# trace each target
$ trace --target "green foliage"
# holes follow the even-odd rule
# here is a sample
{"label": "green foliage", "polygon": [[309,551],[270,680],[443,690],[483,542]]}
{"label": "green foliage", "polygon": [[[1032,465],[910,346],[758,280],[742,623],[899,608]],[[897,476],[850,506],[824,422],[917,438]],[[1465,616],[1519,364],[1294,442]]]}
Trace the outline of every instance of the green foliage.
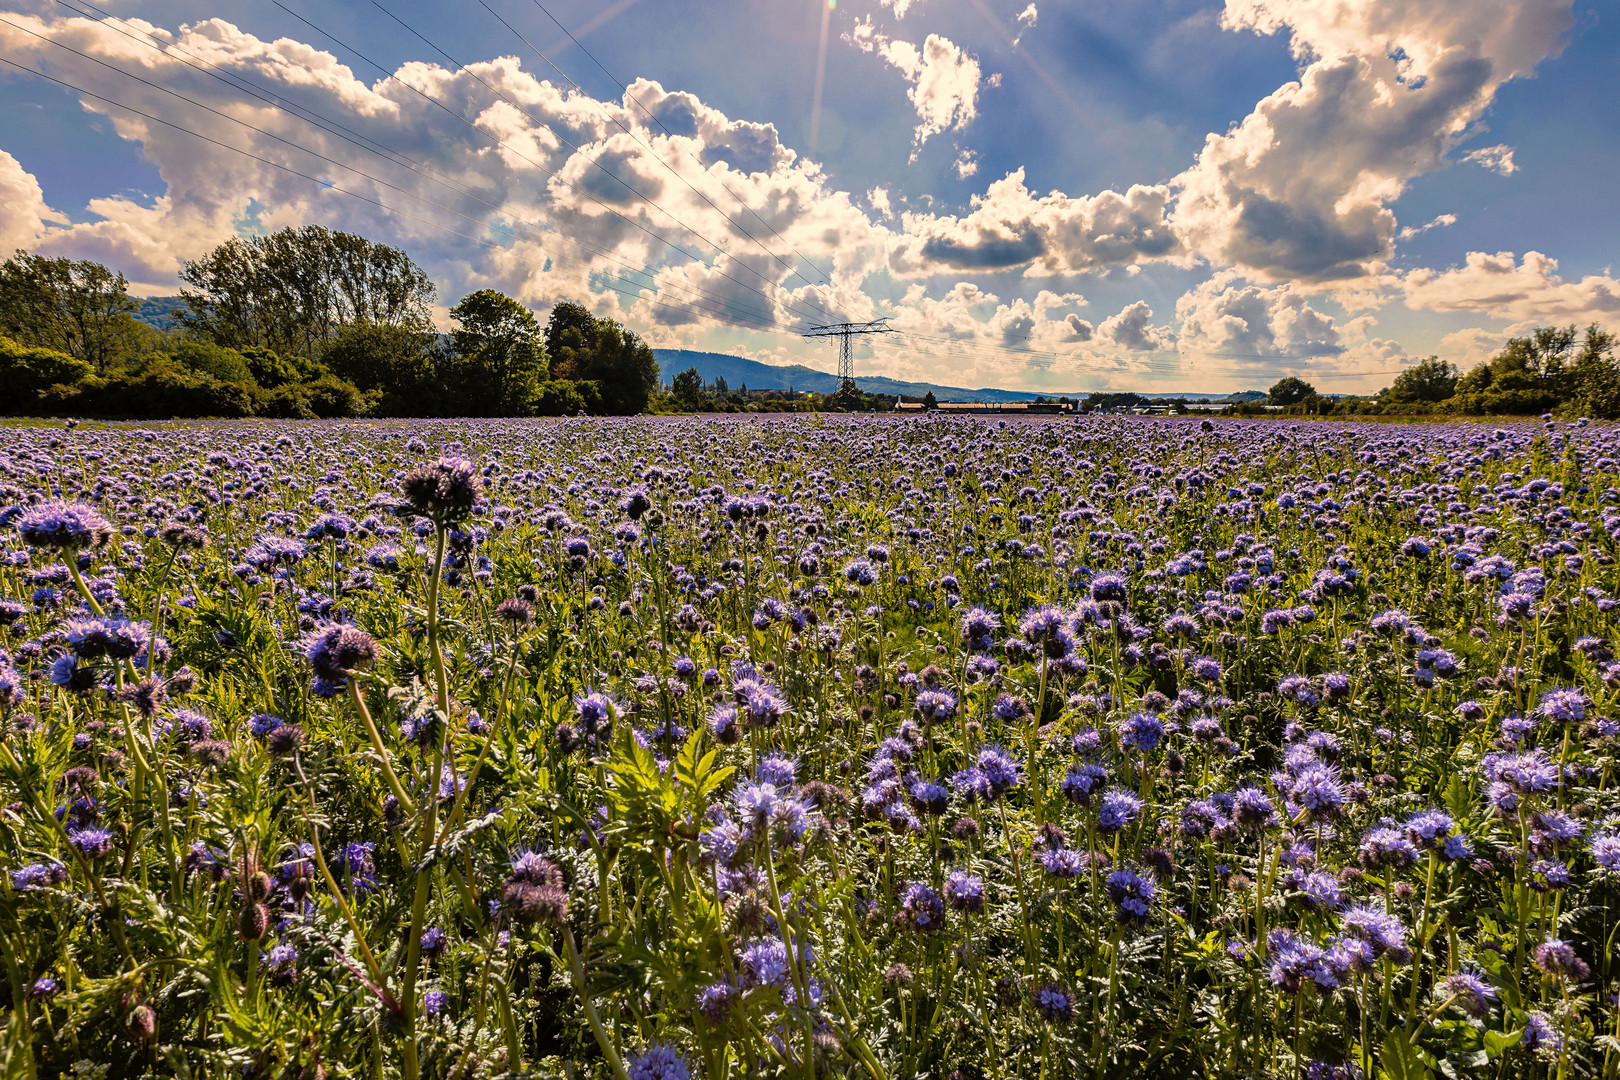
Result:
{"label": "green foliage", "polygon": [[1402,372],[1395,380],[1383,397],[1391,403],[1438,402],[1452,397],[1457,391],[1459,373],[1456,366],[1431,355],[1414,367]]}
{"label": "green foliage", "polygon": [[319,378],[329,372],[324,365],[299,356],[283,357],[264,347],[250,346],[240,351],[254,380],[260,387],[273,388],[290,383],[308,381]]}
{"label": "green foliage", "polygon": [[1587,329],[1582,348],[1574,363],[1573,378],[1575,394],[1574,407],[1577,412],[1594,418],[1609,419],[1620,418],[1620,368],[1614,355],[1616,336],[1594,324]]}
{"label": "green foliage", "polygon": [[255,394],[255,412],[262,416],[287,419],[346,418],[367,415],[372,400],[352,384],[330,373],[326,373],[308,381],[287,383]]}
{"label": "green foliage", "polygon": [[54,385],[71,385],[93,374],[92,364],[58,351],[37,347],[25,346],[8,337],[0,336],[0,402],[7,413],[26,413],[38,407],[41,394]]}
{"label": "green foliage", "polygon": [[695,367],[690,367],[675,376],[672,382],[672,395],[679,407],[694,412],[700,409],[703,403],[703,389],[701,376]]}
{"label": "green foliage", "polygon": [[181,342],[171,354],[155,354],[143,360],[143,365],[173,363],[190,372],[211,377],[224,382],[236,383],[251,387],[258,386],[247,359],[238,351],[203,341],[187,340]]}
{"label": "green foliage", "polygon": [[198,260],[185,262],[180,276],[190,287],[181,290],[187,306],[175,313],[181,325],[219,344],[234,348],[262,346],[281,354],[316,358],[347,324],[365,322],[422,331],[430,327],[429,307],[437,291],[429,278],[403,251],[357,236],[312,225],[249,238],[232,238]]}
{"label": "green foliage", "polygon": [[1289,376],[1280,380],[1271,387],[1267,395],[1267,403],[1271,405],[1286,406],[1297,405],[1317,396],[1318,392],[1313,385],[1295,376]]}
{"label": "green foliage", "polygon": [[321,355],[322,364],[334,374],[349,381],[363,391],[377,395],[376,414],[386,416],[441,415],[448,411],[448,394],[436,368],[431,335],[415,328],[358,321],[342,328]]}
{"label": "green foliage", "polygon": [[540,416],[573,416],[582,412],[593,413],[600,411],[601,395],[600,385],[596,382],[553,379],[539,384],[534,401],[533,413]]}
{"label": "green foliage", "polygon": [[159,335],[132,317],[138,306],[128,295],[125,277],[96,262],[47,257],[21,251],[0,265],[0,333],[27,345],[55,350],[89,363],[96,374],[104,374],[122,360],[152,346]]}
{"label": "green foliage", "polygon": [[158,353],[137,372],[122,372],[107,379],[82,382],[77,387],[78,392],[63,403],[68,410],[107,418],[197,417],[245,417],[254,415],[257,387],[249,383],[222,380],[208,373],[189,369]]}
{"label": "green foliage", "polygon": [[612,319],[595,319],[582,305],[562,301],[553,308],[545,333],[547,352],[551,360],[551,377],[598,382],[601,388],[600,412],[613,415],[630,415],[644,411],[657,384],[659,368],[651,349],[638,336]]}
{"label": "green foliage", "polygon": [[495,290],[482,289],[468,295],[449,312],[460,325],[450,335],[461,366],[459,373],[468,415],[505,416],[526,416],[532,413],[545,369],[546,351],[540,326],[532,312],[518,301]]}

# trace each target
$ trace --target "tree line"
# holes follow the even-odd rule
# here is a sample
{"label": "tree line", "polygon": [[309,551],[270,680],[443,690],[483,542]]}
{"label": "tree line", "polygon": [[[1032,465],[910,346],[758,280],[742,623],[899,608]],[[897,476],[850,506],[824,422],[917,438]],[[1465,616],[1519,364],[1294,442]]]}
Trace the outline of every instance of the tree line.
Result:
{"label": "tree line", "polygon": [[135,318],[139,307],[123,275],[98,263],[19,252],[0,266],[0,410],[15,414],[62,414],[125,418],[201,416],[304,418],[350,416],[513,416],[640,413],[658,387],[658,365],[649,346],[620,324],[571,301],[555,304],[544,323],[526,305],[492,288],[473,291],[448,310],[455,325],[447,334],[436,331],[430,314],[438,293],[430,277],[402,251],[361,237],[313,225],[227,241],[181,270],[180,302],[169,312],[173,328],[161,331]]}
{"label": "tree line", "polygon": [[1535,415],[1549,413],[1605,419],[1620,419],[1620,363],[1615,359],[1616,335],[1593,323],[1583,333],[1574,326],[1536,328],[1528,334],[1510,339],[1497,355],[1464,373],[1455,365],[1432,355],[1399,375],[1389,387],[1372,396],[1325,397],[1308,381],[1292,376],[1273,384],[1263,404],[1282,407],[1291,414],[1332,415]]}

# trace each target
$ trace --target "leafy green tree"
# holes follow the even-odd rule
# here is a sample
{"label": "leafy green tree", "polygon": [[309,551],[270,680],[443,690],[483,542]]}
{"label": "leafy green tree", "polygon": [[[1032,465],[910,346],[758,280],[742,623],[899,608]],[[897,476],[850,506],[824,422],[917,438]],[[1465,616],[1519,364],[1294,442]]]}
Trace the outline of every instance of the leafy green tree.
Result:
{"label": "leafy green tree", "polygon": [[658,380],[659,367],[651,349],[638,336],[612,319],[595,319],[582,305],[562,301],[553,308],[546,330],[547,353],[551,357],[551,378],[595,382],[601,385],[601,409],[608,414],[629,415],[644,411]]}
{"label": "leafy green tree", "polygon": [[359,321],[343,328],[320,355],[324,367],[377,399],[374,411],[383,416],[444,415],[449,409],[449,394],[435,363],[434,335],[410,328]]}
{"label": "leafy green tree", "polygon": [[94,374],[92,366],[85,361],[55,350],[23,345],[8,337],[0,336],[0,411],[15,414],[38,408],[40,395],[53,386],[71,386]]}
{"label": "leafy green tree", "polygon": [[308,382],[330,373],[323,364],[299,356],[283,357],[266,348],[250,346],[240,351],[255,382],[263,388],[270,389],[291,383]]}
{"label": "leafy green tree", "polygon": [[1399,374],[1384,396],[1387,401],[1395,403],[1430,402],[1445,401],[1456,394],[1460,375],[1456,366],[1431,355],[1414,367]]}
{"label": "leafy green tree", "polygon": [[1593,324],[1587,328],[1582,348],[1573,365],[1573,379],[1576,390],[1575,407],[1586,415],[1603,419],[1620,419],[1620,368],[1615,359],[1616,335]]}
{"label": "leafy green tree", "polygon": [[181,325],[221,345],[237,349],[260,345],[281,354],[314,358],[346,326],[359,321],[423,331],[431,327],[430,308],[436,289],[427,275],[403,251],[350,234],[312,225],[262,236],[230,239],[199,260],[185,262],[180,277],[191,287],[180,290],[187,306],[176,313]]}
{"label": "leafy green tree", "polygon": [[155,346],[158,334],[132,317],[139,305],[128,295],[125,277],[96,262],[47,257],[20,251],[0,265],[0,332],[23,344],[53,350],[89,363],[96,374],[104,374],[123,359]]}
{"label": "leafy green tree", "polygon": [[155,354],[160,357],[166,355],[185,370],[206,375],[224,382],[253,386],[258,385],[246,358],[237,350],[202,341],[187,340],[181,342],[171,354]]}
{"label": "leafy green tree", "polygon": [[1298,404],[1316,396],[1318,392],[1312,384],[1293,375],[1280,380],[1271,387],[1267,395],[1267,404],[1285,406]]}
{"label": "leafy green tree", "polygon": [[681,408],[694,412],[700,409],[703,403],[702,384],[701,376],[695,367],[691,367],[673,377],[672,395]]}
{"label": "leafy green tree", "polygon": [[549,416],[575,416],[582,412],[591,413],[600,412],[601,396],[599,385],[593,382],[560,379],[545,381],[539,385],[534,411],[536,415]]}
{"label": "leafy green tree", "polygon": [[1493,383],[1514,372],[1523,372],[1537,388],[1557,394],[1569,390],[1570,356],[1578,337],[1577,328],[1572,324],[1565,327],[1542,327],[1525,336],[1511,339],[1490,363],[1494,375]]}
{"label": "leafy green tree", "polygon": [[933,410],[937,408],[937,398],[931,390],[926,392],[923,398],[923,405],[926,410]]}
{"label": "leafy green tree", "polygon": [[468,413],[479,415],[518,416],[531,415],[546,368],[547,353],[541,328],[533,313],[518,301],[495,290],[482,289],[468,295],[449,312],[460,325],[450,336],[460,363],[459,375],[467,397]]}

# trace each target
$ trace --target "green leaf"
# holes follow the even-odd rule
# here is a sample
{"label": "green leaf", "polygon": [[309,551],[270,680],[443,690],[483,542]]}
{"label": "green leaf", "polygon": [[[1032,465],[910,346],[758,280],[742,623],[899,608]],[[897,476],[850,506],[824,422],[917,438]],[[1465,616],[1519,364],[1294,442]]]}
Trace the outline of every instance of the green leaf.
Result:
{"label": "green leaf", "polygon": [[1509,1049],[1519,1043],[1522,1036],[1522,1030],[1511,1033],[1506,1033],[1487,1030],[1483,1034],[1484,1052],[1488,1060],[1494,1060],[1501,1057]]}
{"label": "green leaf", "polygon": [[1433,1074],[1422,1062],[1416,1049],[1408,1043],[1405,1032],[1397,1028],[1387,1034],[1381,1047],[1380,1075],[1392,1080],[1421,1080]]}

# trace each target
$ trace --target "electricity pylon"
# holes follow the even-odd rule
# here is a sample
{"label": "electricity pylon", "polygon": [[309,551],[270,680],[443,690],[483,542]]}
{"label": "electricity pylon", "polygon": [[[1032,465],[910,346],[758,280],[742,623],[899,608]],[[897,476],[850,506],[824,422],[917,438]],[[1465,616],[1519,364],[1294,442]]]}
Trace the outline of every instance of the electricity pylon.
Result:
{"label": "electricity pylon", "polygon": [[842,387],[845,382],[854,382],[852,350],[852,337],[856,335],[890,333],[899,332],[888,325],[885,318],[865,323],[838,323],[813,326],[801,336],[808,338],[838,338],[840,350],[838,377]]}

